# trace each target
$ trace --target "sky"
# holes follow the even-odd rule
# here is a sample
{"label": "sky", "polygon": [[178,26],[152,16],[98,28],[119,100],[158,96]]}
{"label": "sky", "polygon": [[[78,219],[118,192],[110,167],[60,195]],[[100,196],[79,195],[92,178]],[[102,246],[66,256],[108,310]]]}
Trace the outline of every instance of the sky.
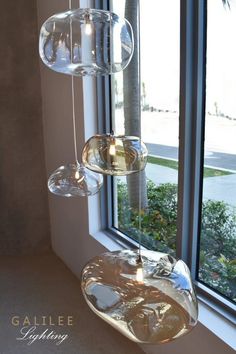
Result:
{"label": "sky", "polygon": [[[180,0],[140,0],[141,34],[141,79],[145,84],[148,104],[161,109],[166,109],[178,111],[179,95],[179,54]],[[231,0],[231,6],[230,10],[222,5],[222,0],[208,0],[208,27],[207,72],[207,111],[214,113],[216,109],[227,115],[236,118],[236,10],[236,0]],[[113,11],[124,17],[124,0],[113,0],[114,7]]]}
{"label": "sky", "polygon": [[222,6],[221,0],[208,0],[208,31],[207,54],[207,102],[208,110],[212,109],[212,105],[216,102],[220,111],[229,116],[236,118],[236,4],[235,0],[230,0],[231,6],[230,10]]}

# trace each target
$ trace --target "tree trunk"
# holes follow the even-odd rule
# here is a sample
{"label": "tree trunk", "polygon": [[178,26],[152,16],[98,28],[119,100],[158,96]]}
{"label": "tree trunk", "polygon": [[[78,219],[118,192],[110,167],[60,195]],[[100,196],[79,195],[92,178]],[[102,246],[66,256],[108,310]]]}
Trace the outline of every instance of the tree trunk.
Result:
{"label": "tree trunk", "polygon": [[[140,61],[139,38],[139,0],[127,0],[125,7],[125,18],[131,23],[134,34],[134,53],[131,61],[127,68],[124,71],[123,75],[124,97],[124,105],[125,127],[125,135],[141,136],[141,114],[140,97],[141,93],[140,80]],[[145,170],[128,176],[127,177],[128,190],[130,206],[137,209],[139,205],[139,195],[141,194],[141,208],[146,208],[148,204],[147,199],[146,177]],[[139,191],[139,185],[141,188],[141,193]]]}

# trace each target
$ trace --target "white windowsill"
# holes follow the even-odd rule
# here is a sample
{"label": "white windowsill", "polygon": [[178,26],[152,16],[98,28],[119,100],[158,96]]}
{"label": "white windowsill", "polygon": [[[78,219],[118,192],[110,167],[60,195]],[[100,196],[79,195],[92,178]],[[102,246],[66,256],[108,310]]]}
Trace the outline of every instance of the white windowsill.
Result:
{"label": "white windowsill", "polygon": [[[229,346],[236,350],[235,330],[235,326],[229,321],[219,314],[213,309],[212,309],[205,304],[198,298],[199,308],[199,316],[198,321],[204,326],[208,329]],[[112,251],[121,250],[125,248],[125,242],[123,243],[110,236],[108,232],[99,231],[90,236],[98,242],[104,246],[107,250]]]}
{"label": "white windowsill", "polygon": [[207,328],[223,341],[235,350],[236,350],[236,341],[235,326],[230,322],[214,310],[209,307],[200,300],[199,301],[199,322]]}

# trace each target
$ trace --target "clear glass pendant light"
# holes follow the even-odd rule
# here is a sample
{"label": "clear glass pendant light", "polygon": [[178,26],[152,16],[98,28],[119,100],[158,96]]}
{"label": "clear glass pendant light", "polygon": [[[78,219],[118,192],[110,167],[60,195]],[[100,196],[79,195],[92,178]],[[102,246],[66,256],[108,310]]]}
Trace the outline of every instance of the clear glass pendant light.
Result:
{"label": "clear glass pendant light", "polygon": [[50,191],[54,194],[65,197],[90,196],[96,194],[100,189],[103,183],[103,179],[101,174],[98,174],[88,170],[82,165],[78,163],[74,164],[69,164],[62,166],[55,170],[48,180],[48,187]]}
{"label": "clear glass pendant light", "polygon": [[61,196],[68,197],[74,197],[91,196],[99,192],[103,184],[103,177],[101,174],[93,172],[88,169],[82,164],[78,163],[77,150],[76,129],[75,116],[74,93],[74,87],[73,76],[72,79],[72,97],[73,119],[74,146],[75,158],[75,163],[70,163],[62,166],[56,169],[51,175],[48,180],[48,187],[51,193]]}
{"label": "clear glass pendant light", "polygon": [[133,52],[133,34],[131,26],[127,20],[120,17],[113,13],[107,11],[87,8],[88,9],[76,9],[53,15],[43,24],[40,32],[39,51],[42,61],[51,69],[58,72],[75,76],[88,75],[103,75],[115,73],[125,69],[131,59]]}
{"label": "clear glass pendant light", "polygon": [[85,267],[82,273],[82,291],[88,305],[96,314],[127,337],[135,342],[156,344],[161,343],[165,343],[184,335],[191,331],[197,323],[198,311],[198,307],[195,293],[192,284],[189,271],[185,263],[166,254],[146,250],[142,250],[142,256],[140,256],[139,251],[131,250],[123,250],[125,251],[108,252],[93,258]]}
{"label": "clear glass pendant light", "polygon": [[[74,149],[75,159],[75,163],[65,165],[60,167],[54,171],[51,175],[48,180],[48,187],[50,191],[54,194],[65,197],[78,197],[91,196],[97,193],[101,188],[103,184],[103,177],[101,174],[95,173],[89,170],[82,164],[78,163],[77,149],[76,126],[75,102],[74,83],[74,78],[72,75],[71,80],[72,111],[73,135]],[[69,47],[72,48],[73,37],[74,36],[70,35],[70,43]],[[69,6],[71,9],[71,0],[69,0]],[[70,27],[70,33],[72,33],[72,27]]]}
{"label": "clear glass pendant light", "polygon": [[89,169],[96,172],[108,175],[128,175],[143,170],[146,165],[148,152],[146,147],[139,137],[129,136],[115,136],[112,134],[104,134],[102,135],[95,135],[88,140],[85,145],[82,152],[82,160],[84,165]]}

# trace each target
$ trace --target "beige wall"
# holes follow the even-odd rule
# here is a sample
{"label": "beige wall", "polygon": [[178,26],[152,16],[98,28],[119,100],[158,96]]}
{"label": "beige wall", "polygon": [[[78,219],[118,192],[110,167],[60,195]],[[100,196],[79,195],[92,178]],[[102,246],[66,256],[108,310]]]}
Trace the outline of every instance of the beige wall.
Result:
{"label": "beige wall", "polygon": [[17,1],[1,1],[0,41],[1,45],[0,82],[0,251],[1,255],[25,254],[46,251],[50,248],[50,231],[44,153],[40,80],[38,53],[37,45],[38,41],[37,24],[37,0],[19,0]]}

